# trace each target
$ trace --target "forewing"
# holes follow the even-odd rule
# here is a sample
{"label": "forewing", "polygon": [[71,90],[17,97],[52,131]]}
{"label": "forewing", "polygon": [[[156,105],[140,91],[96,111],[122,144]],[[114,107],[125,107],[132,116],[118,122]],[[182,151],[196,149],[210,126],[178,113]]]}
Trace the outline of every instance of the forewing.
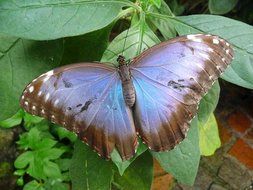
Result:
{"label": "forewing", "polygon": [[144,142],[154,151],[164,151],[169,150],[184,139],[189,128],[190,122],[197,113],[198,105],[201,99],[211,87],[215,80],[222,74],[233,58],[233,50],[229,43],[217,36],[198,34],[179,37],[173,39],[155,46],[147,50],[131,62],[131,72],[133,76],[134,85],[136,90],[136,100],[134,113],[136,128]]}
{"label": "forewing", "polygon": [[132,114],[130,110],[125,104],[122,93],[121,83],[116,69],[100,64],[93,63],[89,64],[75,64],[62,67],[56,69],[48,72],[42,75],[29,84],[24,91],[20,101],[21,106],[28,112],[32,114],[41,116],[65,127],[68,129],[77,133],[81,140],[87,143],[97,152],[102,156],[109,159],[111,151],[116,147],[118,151],[123,159],[128,159],[134,155],[137,143],[136,134],[134,126]]}

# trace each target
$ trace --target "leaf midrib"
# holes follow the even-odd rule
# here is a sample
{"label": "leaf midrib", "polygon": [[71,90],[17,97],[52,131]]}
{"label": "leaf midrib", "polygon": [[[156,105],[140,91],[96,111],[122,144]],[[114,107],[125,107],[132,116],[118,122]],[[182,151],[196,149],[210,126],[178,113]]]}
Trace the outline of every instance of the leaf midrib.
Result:
{"label": "leaf midrib", "polygon": [[[191,25],[189,25],[186,23],[182,21],[175,17],[170,16],[162,14],[155,13],[149,12],[148,13],[149,15],[155,17],[159,19],[172,19],[177,22],[181,24],[191,28],[199,31],[205,33],[209,31],[204,31]],[[247,50],[237,46],[238,45],[233,44],[233,46],[253,56],[253,53],[252,53]],[[228,40],[230,39],[229,37]]]}
{"label": "leaf midrib", "polygon": [[109,5],[113,3],[114,4],[120,4],[124,5],[124,4],[129,6],[136,7],[133,3],[125,0],[117,1],[119,0],[112,0],[104,1],[100,0],[96,1],[93,0],[87,1],[84,0],[84,1],[72,3],[53,3],[37,5],[22,6],[18,6],[15,8],[3,9],[5,8],[0,9],[2,11],[16,11],[22,9],[38,9],[43,8],[56,6],[61,7],[75,6],[79,6],[89,4],[109,4]]}

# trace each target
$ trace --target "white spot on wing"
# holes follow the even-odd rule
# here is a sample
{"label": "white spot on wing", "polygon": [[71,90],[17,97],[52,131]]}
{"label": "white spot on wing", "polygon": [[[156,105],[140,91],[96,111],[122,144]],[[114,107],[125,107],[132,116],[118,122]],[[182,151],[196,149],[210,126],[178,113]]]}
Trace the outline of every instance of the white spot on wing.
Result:
{"label": "white spot on wing", "polygon": [[213,52],[214,52],[213,48],[208,47],[208,51]]}
{"label": "white spot on wing", "polygon": [[48,77],[52,76],[54,72],[53,71],[52,69],[51,71],[49,71],[46,73],[44,74]]}
{"label": "white spot on wing", "polygon": [[219,40],[215,38],[213,40],[213,44],[219,44]]}
{"label": "white spot on wing", "polygon": [[34,86],[30,86],[28,90],[29,90],[29,91],[31,94],[34,90]]}
{"label": "white spot on wing", "polygon": [[32,110],[36,110],[36,107],[34,106],[32,106]]}
{"label": "white spot on wing", "polygon": [[222,58],[222,60],[224,63],[226,59],[224,58]]}
{"label": "white spot on wing", "polygon": [[42,91],[39,91],[38,96],[41,96],[42,95]]}
{"label": "white spot on wing", "polygon": [[208,54],[202,53],[200,52],[199,54],[206,59],[210,60],[208,59],[210,58]]}
{"label": "white spot on wing", "polygon": [[28,102],[26,101],[23,103],[27,106],[28,106]]}
{"label": "white spot on wing", "polygon": [[46,101],[49,99],[50,95],[51,94],[47,93],[45,98],[45,102]]}
{"label": "white spot on wing", "polygon": [[59,99],[56,99],[54,103],[54,107],[55,106],[59,103]]}
{"label": "white spot on wing", "polygon": [[229,49],[227,49],[226,52],[226,54],[229,54]]}
{"label": "white spot on wing", "polygon": [[221,71],[221,67],[217,65],[216,68]]}
{"label": "white spot on wing", "polygon": [[22,95],[21,99],[23,100],[24,99],[24,95]]}
{"label": "white spot on wing", "polygon": [[197,42],[202,42],[202,39],[197,37],[199,35],[187,35],[187,39]]}
{"label": "white spot on wing", "polygon": [[49,78],[51,77],[47,76],[43,79],[43,82],[46,82],[48,79],[49,81]]}
{"label": "white spot on wing", "polygon": [[226,46],[230,47],[229,46],[231,45],[227,42],[226,41]]}
{"label": "white spot on wing", "polygon": [[45,114],[45,110],[43,108],[41,111],[42,114]]}
{"label": "white spot on wing", "polygon": [[36,78],[31,82],[36,82],[37,80],[37,78]]}

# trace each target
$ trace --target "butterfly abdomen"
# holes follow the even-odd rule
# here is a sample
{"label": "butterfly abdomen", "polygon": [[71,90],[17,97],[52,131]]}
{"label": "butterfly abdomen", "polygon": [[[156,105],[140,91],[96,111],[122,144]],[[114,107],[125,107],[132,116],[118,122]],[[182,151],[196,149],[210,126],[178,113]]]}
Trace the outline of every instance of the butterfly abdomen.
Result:
{"label": "butterfly abdomen", "polygon": [[124,99],[126,103],[129,107],[132,107],[134,105],[135,101],[135,90],[131,79],[130,81],[128,81],[122,82],[123,93]]}
{"label": "butterfly abdomen", "polygon": [[134,105],[135,101],[135,91],[131,76],[130,70],[128,65],[125,61],[125,58],[123,56],[119,56],[118,60],[119,64],[119,73],[122,83],[122,87],[124,99],[126,104],[130,107],[132,107]]}

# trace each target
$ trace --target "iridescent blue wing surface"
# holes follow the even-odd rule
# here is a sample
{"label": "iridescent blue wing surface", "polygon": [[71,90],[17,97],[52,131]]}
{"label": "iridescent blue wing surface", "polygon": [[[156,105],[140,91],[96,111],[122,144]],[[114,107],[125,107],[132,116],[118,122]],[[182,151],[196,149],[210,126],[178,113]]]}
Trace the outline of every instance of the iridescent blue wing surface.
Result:
{"label": "iridescent blue wing surface", "polygon": [[231,62],[233,55],[233,50],[228,42],[217,36],[199,34],[195,35],[189,35],[175,38],[157,45],[145,51],[131,62],[130,67],[136,94],[136,100],[134,110],[134,117],[136,129],[142,139],[148,146],[151,150],[158,151],[165,151],[171,149],[185,138],[191,121],[197,113],[198,105],[202,97],[206,94],[213,84]]}
{"label": "iridescent blue wing surface", "polygon": [[137,139],[132,114],[130,109],[125,104],[122,93],[122,87],[120,79],[116,69],[102,64],[92,63],[86,63],[84,64],[76,64],[64,66],[48,72],[37,78],[28,85],[24,91],[20,101],[21,106],[29,113],[43,117],[63,126],[68,129],[77,133],[81,140],[87,143],[99,154],[104,157],[109,159],[113,149],[116,148],[124,160],[128,159],[134,155],[137,144]]}

